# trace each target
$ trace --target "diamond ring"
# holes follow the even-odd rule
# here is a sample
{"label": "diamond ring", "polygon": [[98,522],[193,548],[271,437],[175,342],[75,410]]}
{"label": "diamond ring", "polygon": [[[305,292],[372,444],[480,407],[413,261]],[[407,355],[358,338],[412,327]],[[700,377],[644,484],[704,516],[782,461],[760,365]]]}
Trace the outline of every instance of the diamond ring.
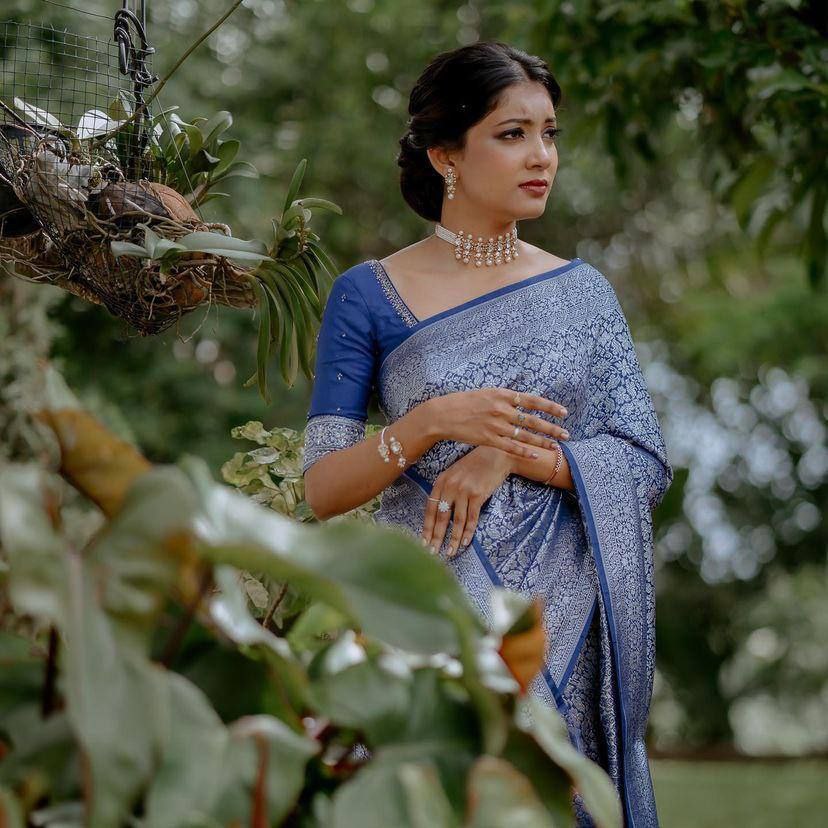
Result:
{"label": "diamond ring", "polygon": [[439,502],[438,507],[439,511],[446,512],[450,510],[451,504],[447,501],[442,498]]}
{"label": "diamond ring", "polygon": [[520,426],[516,425],[514,427],[513,437],[517,437],[519,435],[520,431]]}

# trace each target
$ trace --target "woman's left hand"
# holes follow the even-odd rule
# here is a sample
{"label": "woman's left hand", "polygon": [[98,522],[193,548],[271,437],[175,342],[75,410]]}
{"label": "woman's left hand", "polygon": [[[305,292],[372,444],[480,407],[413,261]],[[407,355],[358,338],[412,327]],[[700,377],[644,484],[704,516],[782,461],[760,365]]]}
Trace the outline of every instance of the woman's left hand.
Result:
{"label": "woman's left hand", "polygon": [[476,529],[481,506],[503,482],[513,470],[514,460],[506,451],[490,446],[477,446],[454,463],[436,478],[426,507],[422,537],[425,543],[435,552],[442,546],[452,509],[442,513],[437,508],[439,500],[444,499],[453,505],[453,527],[448,554],[452,558],[456,553],[461,540],[464,547],[468,545]]}

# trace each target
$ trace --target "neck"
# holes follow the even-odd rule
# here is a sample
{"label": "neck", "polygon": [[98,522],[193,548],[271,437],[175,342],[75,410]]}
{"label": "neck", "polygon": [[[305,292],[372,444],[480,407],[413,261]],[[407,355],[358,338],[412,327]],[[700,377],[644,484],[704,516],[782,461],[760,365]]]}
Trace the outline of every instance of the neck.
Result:
{"label": "neck", "polygon": [[516,222],[513,218],[508,220],[487,214],[479,214],[454,210],[444,205],[439,223],[447,229],[455,233],[462,229],[465,234],[471,233],[475,238],[482,237],[486,240],[491,237],[496,239],[499,234],[504,236],[512,231],[516,226]]}

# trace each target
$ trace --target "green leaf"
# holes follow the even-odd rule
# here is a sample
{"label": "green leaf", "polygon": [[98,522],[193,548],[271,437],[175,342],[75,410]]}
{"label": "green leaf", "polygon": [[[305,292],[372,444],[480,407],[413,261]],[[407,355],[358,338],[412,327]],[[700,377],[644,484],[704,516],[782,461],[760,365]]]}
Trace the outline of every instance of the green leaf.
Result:
{"label": "green leaf", "polygon": [[212,597],[210,603],[210,615],[213,620],[226,635],[237,644],[252,645],[261,644],[271,649],[282,659],[293,662],[293,653],[287,641],[277,637],[254,619],[248,609],[246,599],[238,579],[238,570],[227,566],[218,566],[215,571],[216,584],[220,589],[220,593]]}
{"label": "green leaf", "polygon": [[296,653],[316,652],[321,646],[320,642],[326,637],[330,637],[342,630],[346,626],[348,619],[340,612],[319,601],[311,604],[290,627],[286,637],[290,645]]}
{"label": "green leaf", "polygon": [[182,129],[186,135],[188,146],[189,159],[194,159],[201,150],[203,146],[203,135],[198,127],[187,123],[181,123]]}
{"label": "green leaf", "polygon": [[45,509],[44,497],[49,487],[54,488],[55,483],[35,466],[9,464],[0,469],[0,544],[10,564],[8,586],[12,604],[19,613],[47,619],[53,623],[61,622],[65,611],[63,587],[67,577],[65,542],[52,528]]}
{"label": "green leaf", "polygon": [[266,244],[258,240],[241,240],[217,232],[197,231],[188,234],[178,239],[178,244],[187,250],[208,253],[215,256],[221,256],[232,260],[256,262],[266,261],[272,259],[267,254]]}
{"label": "green leaf", "polygon": [[110,242],[112,252],[115,257],[126,256],[134,256],[146,258],[150,258],[148,251],[143,247],[130,242],[114,241]]}
{"label": "green leaf", "polygon": [[258,506],[239,492],[213,483],[203,464],[192,459],[183,464],[186,471],[201,481],[198,487],[204,514],[210,517],[199,521],[197,531],[209,559],[255,572],[260,572],[278,581],[289,582],[353,619],[365,633],[404,649],[423,653],[456,652],[458,643],[455,625],[445,608],[466,614],[481,634],[486,628],[456,578],[414,539],[395,528],[357,525],[351,521],[304,528],[290,519]]}
{"label": "green leaf", "polygon": [[327,271],[331,279],[335,279],[340,272],[339,268],[322,247],[317,243],[309,240],[308,244],[310,251],[316,256],[319,261],[321,266]]}
{"label": "green leaf", "polygon": [[240,148],[240,141],[234,139],[222,142],[215,152],[219,160],[219,164],[213,171],[214,178],[217,179],[228,169],[234,160]]}
{"label": "green leaf", "polygon": [[466,824],[471,828],[499,828],[506,825],[524,828],[553,828],[556,824],[540,800],[530,781],[506,761],[498,757],[483,755],[475,763],[469,775],[469,800],[471,804],[470,818]]}
{"label": "green leaf", "polygon": [[0,788],[0,823],[6,828],[25,828],[25,825],[22,808],[19,802],[12,792],[4,788]]}
{"label": "green leaf", "polygon": [[224,784],[224,764],[230,741],[229,732],[201,690],[178,674],[169,671],[166,684],[169,716],[160,733],[160,761],[145,798],[145,824],[160,828],[176,828],[205,820],[211,813]]}
{"label": "green leaf", "polygon": [[570,740],[564,723],[557,711],[532,696],[520,699],[516,711],[517,723],[521,729],[532,734],[553,761],[568,773],[584,801],[585,806],[595,821],[597,828],[622,828],[622,809],[618,794],[610,778],[602,768],[574,748]]}
{"label": "green leaf", "polygon": [[338,214],[341,215],[343,211],[338,205],[330,201],[321,198],[311,197],[306,197],[299,200],[303,207],[308,208],[313,208],[315,207],[329,210]]}
{"label": "green leaf", "polygon": [[303,158],[298,164],[292,176],[291,181],[286,196],[283,209],[283,214],[287,212],[289,208],[296,198],[307,166],[307,159]]}
{"label": "green leaf", "polygon": [[125,90],[118,90],[116,95],[107,107],[107,114],[114,120],[124,120],[128,118],[133,114],[135,101],[134,94]]}
{"label": "green leaf", "polygon": [[271,402],[267,384],[267,372],[270,354],[271,333],[270,328],[270,295],[261,283],[257,283],[259,298],[258,306],[260,315],[257,350],[257,379],[259,391],[266,404]]}
{"label": "green leaf", "polygon": [[177,242],[189,250],[205,252],[219,249],[236,252],[247,252],[259,254],[267,254],[266,244],[258,239],[244,240],[217,232],[201,231],[195,231],[180,237]]}
{"label": "green leaf", "polygon": [[434,766],[430,764],[403,763],[398,768],[397,775],[402,787],[408,819],[406,823],[414,828],[460,828],[460,822],[446,795]]}
{"label": "green leaf", "polygon": [[217,803],[213,815],[221,825],[253,825],[254,801],[260,795],[261,813],[267,814],[267,825],[281,825],[298,800],[305,782],[305,768],[310,758],[319,754],[321,747],[317,742],[292,730],[283,722],[272,716],[257,715],[243,717],[230,726],[231,743],[224,765],[223,784],[218,791]]}
{"label": "green leaf", "polygon": [[154,248],[152,258],[155,259],[169,258],[169,254],[173,253],[177,256],[188,250],[184,246],[166,238],[159,238]]}
{"label": "green leaf", "polygon": [[216,180],[233,177],[241,177],[255,179],[259,177],[258,171],[253,164],[245,161],[234,162],[221,176],[216,176]]}
{"label": "green leaf", "polygon": [[194,498],[185,478],[176,467],[159,466],[138,477],[129,489],[121,509],[85,552],[85,560],[91,566],[100,567],[97,582],[97,599],[111,620],[122,647],[137,647],[139,652],[145,652],[153,628],[165,606],[166,597],[174,590],[179,580],[182,566],[190,563],[189,559],[167,546],[166,541],[187,531],[195,505]]}
{"label": "green leaf", "polygon": [[[415,671],[412,676],[411,701],[406,722],[388,742],[376,747],[372,760],[350,780],[336,789],[333,799],[334,825],[343,828],[385,828],[392,825],[409,825],[409,796],[401,783],[399,772],[403,766],[412,763],[433,769],[448,802],[455,813],[462,816],[467,801],[466,778],[480,749],[475,719],[464,702],[457,698],[437,669],[427,667]],[[365,807],[366,802],[372,803],[370,808]]]}
{"label": "green leaf", "polygon": [[228,111],[223,110],[216,113],[206,120],[197,125],[203,137],[203,146],[208,146],[220,136],[225,131],[232,126],[233,120],[232,114]]}
{"label": "green leaf", "polygon": [[760,195],[764,189],[769,179],[777,169],[778,164],[777,160],[768,155],[762,155],[746,168],[745,172],[731,190],[730,199],[735,214],[743,230],[747,228],[750,216]]}
{"label": "green leaf", "polygon": [[153,231],[149,226],[143,223],[139,223],[137,226],[143,227],[145,231],[144,240],[144,246],[150,259],[151,258],[155,258],[155,252],[156,246],[162,237]]}
{"label": "green leaf", "polygon": [[[405,732],[412,701],[412,681],[392,674],[380,667],[375,659],[362,661],[335,672],[322,675],[312,682],[309,695],[311,702],[320,714],[340,726],[357,729],[365,734],[371,747],[399,742],[401,734]],[[346,630],[322,654],[327,655],[347,644],[353,648],[354,631]]]}

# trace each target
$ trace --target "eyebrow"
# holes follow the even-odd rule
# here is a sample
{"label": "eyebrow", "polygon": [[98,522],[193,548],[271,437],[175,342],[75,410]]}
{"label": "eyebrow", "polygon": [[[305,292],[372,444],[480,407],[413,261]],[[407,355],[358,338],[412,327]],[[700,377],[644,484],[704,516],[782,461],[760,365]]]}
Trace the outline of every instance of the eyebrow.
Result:
{"label": "eyebrow", "polygon": [[[502,125],[510,122],[514,122],[522,124],[532,124],[534,120],[527,118],[512,118],[499,122],[496,126]],[[556,117],[548,117],[545,122],[557,123]]]}

